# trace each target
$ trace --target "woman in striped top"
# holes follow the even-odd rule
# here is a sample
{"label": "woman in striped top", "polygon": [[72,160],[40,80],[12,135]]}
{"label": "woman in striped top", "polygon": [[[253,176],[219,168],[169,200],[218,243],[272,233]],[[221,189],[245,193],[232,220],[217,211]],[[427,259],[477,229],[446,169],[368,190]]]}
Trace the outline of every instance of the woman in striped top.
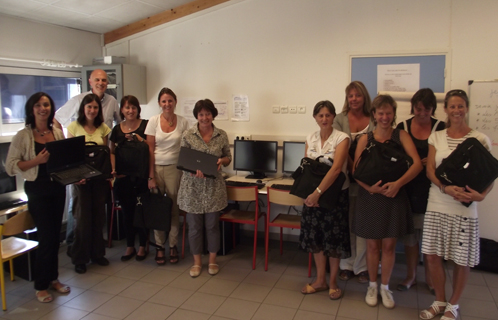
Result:
{"label": "woman in striped top", "polygon": [[[436,299],[428,309],[421,311],[420,319],[431,319],[440,314],[444,314],[442,320],[456,319],[458,315],[458,303],[467,281],[471,267],[479,264],[479,234],[476,201],[482,201],[493,186],[480,193],[468,187],[464,188],[453,185],[443,185],[435,175],[435,170],[446,157],[455,149],[458,144],[471,137],[477,138],[489,151],[491,144],[489,138],[485,135],[470,128],[466,122],[469,102],[467,95],[463,90],[451,90],[446,95],[444,102],[444,109],[447,115],[447,129],[433,133],[429,136],[429,151],[427,163],[427,176],[432,181],[424,223],[422,246],[422,252],[427,255],[427,259],[436,295]],[[454,261],[455,265],[453,276],[453,291],[450,298],[446,303],[445,292],[445,273],[442,263],[442,258]],[[469,202],[474,201],[468,208],[459,202]]]}

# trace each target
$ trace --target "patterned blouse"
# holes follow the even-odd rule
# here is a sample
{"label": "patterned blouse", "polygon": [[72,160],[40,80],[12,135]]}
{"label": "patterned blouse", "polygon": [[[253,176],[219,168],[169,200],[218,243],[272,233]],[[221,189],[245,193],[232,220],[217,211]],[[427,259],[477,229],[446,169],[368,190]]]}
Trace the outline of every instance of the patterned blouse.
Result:
{"label": "patterned blouse", "polygon": [[[180,209],[188,213],[195,213],[200,214],[214,212],[224,209],[227,205],[227,196],[226,187],[220,171],[215,179],[209,178],[198,178],[186,172],[182,175],[177,201]],[[218,158],[227,157],[231,160],[232,158],[227,133],[213,125],[214,129],[211,140],[206,144],[199,131],[197,125],[194,126],[182,134],[181,146],[190,148],[217,156]]]}

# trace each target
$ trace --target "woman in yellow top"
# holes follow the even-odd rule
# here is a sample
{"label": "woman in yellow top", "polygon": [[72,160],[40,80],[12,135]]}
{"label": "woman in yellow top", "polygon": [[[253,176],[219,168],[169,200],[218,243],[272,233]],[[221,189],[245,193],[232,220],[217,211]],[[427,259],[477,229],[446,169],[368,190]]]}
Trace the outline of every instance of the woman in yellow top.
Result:
{"label": "woman in yellow top", "polygon": [[[71,257],[77,273],[86,273],[86,264],[91,261],[105,267],[110,263],[105,257],[105,242],[103,238],[103,229],[105,222],[105,206],[109,191],[110,186],[108,181],[104,179],[94,179],[96,180],[82,181],[76,184],[73,205],[73,214],[76,221],[75,236],[75,240],[72,246]],[[111,130],[103,121],[102,108],[100,98],[94,94],[87,94],[82,101],[78,113],[78,118],[68,126],[68,137],[85,136],[85,142],[94,142],[100,145],[108,145],[108,136]]]}

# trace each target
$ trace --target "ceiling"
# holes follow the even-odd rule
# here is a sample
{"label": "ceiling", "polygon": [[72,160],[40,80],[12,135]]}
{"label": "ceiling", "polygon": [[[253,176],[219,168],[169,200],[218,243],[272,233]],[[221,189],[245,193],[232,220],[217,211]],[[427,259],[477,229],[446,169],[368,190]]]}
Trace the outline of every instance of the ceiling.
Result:
{"label": "ceiling", "polygon": [[33,21],[47,23],[102,34],[116,29],[161,12],[172,9],[184,4],[191,2],[193,0],[0,0],[0,13],[27,19]]}

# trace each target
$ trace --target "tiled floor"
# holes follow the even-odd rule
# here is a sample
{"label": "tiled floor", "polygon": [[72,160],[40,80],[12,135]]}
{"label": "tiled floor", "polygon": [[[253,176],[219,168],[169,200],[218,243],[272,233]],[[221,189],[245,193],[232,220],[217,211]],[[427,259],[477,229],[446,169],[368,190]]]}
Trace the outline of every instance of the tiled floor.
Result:
{"label": "tiled floor", "polygon": [[[344,297],[338,301],[331,301],[325,292],[305,296],[300,293],[300,288],[312,279],[307,278],[307,254],[296,250],[295,244],[288,244],[283,256],[279,255],[277,247],[272,248],[268,273],[264,271],[264,247],[258,247],[257,270],[251,270],[252,246],[240,245],[228,255],[219,257],[221,269],[217,276],[209,276],[205,266],[200,277],[193,279],[188,273],[193,259],[189,256],[176,265],[156,266],[152,254],[143,262],[132,261],[122,263],[119,258],[124,252],[124,241],[114,241],[114,247],[106,251],[111,264],[106,267],[90,265],[86,274],[80,275],[75,273],[69,259],[65,254],[65,247],[61,247],[60,262],[60,280],[70,285],[73,291],[68,295],[55,294],[54,303],[43,304],[36,301],[32,283],[17,278],[15,282],[6,281],[8,310],[0,314],[0,319],[18,319],[22,320],[39,319],[54,319],[69,320],[74,319],[97,320],[128,319],[152,320],[162,319],[314,319],[348,320],[355,319],[389,320],[394,319],[418,319],[419,310],[430,305],[433,298],[422,281],[407,292],[394,291],[396,308],[390,311],[381,305],[369,308],[364,301],[366,286],[358,283],[354,278],[348,282],[338,281],[344,291]],[[461,309],[460,319],[471,320],[498,319],[498,274],[471,271],[469,282],[460,303]],[[397,262],[390,285],[394,288],[403,275],[404,264]],[[420,266],[418,278],[423,279],[423,272]]]}

